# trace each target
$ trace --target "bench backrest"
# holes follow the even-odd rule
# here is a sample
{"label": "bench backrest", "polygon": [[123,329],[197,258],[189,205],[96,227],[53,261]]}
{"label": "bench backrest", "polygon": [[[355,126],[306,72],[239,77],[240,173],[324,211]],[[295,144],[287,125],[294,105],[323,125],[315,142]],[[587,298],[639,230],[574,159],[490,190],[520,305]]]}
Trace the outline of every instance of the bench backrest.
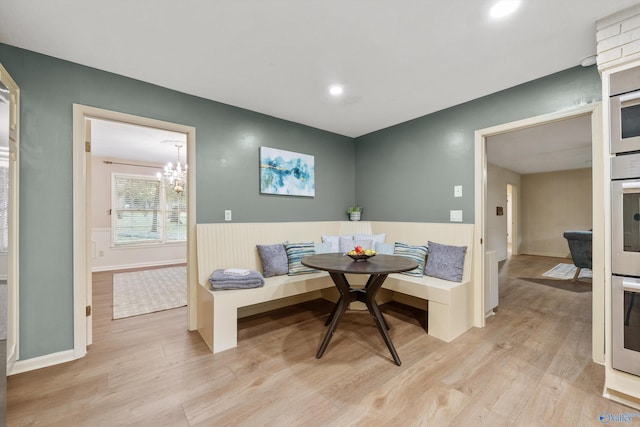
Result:
{"label": "bench backrest", "polygon": [[256,245],[265,244],[311,242],[320,243],[322,235],[363,234],[371,234],[371,223],[364,221],[321,221],[315,222],[246,223],[223,223],[197,224],[197,258],[199,283],[205,285],[212,271],[218,268],[241,268],[261,271],[262,267]]}
{"label": "bench backrest", "polygon": [[463,282],[471,280],[474,231],[474,224],[436,223],[404,222],[379,222],[373,221],[372,226],[373,234],[386,233],[385,239],[386,243],[403,242],[412,245],[427,245],[429,240],[437,243],[458,246],[467,246],[464,267],[463,278]]}
{"label": "bench backrest", "polygon": [[474,224],[399,222],[336,221],[321,221],[315,222],[247,223],[225,223],[197,224],[197,259],[199,284],[205,284],[212,271],[217,268],[239,268],[263,270],[255,245],[291,242],[321,242],[321,235],[364,234],[385,234],[386,243],[403,242],[413,245],[426,245],[429,240],[439,243],[468,247],[465,258],[463,281],[470,281],[472,263]]}

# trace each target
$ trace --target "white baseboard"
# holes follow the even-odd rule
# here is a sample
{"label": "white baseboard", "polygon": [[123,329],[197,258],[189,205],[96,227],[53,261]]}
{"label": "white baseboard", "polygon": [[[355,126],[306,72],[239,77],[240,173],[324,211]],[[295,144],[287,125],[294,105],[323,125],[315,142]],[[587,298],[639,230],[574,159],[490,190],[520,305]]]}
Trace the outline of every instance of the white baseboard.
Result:
{"label": "white baseboard", "polygon": [[635,409],[640,410],[640,404],[636,398],[632,396],[628,396],[623,393],[619,393],[613,390],[610,390],[605,387],[605,389],[602,396],[613,401],[630,407]]}
{"label": "white baseboard", "polygon": [[141,268],[159,266],[167,265],[180,264],[185,264],[187,259],[178,259],[176,260],[171,260],[158,262],[158,261],[142,263],[127,264],[107,266],[95,267],[92,268],[92,272],[99,272],[104,271],[119,270],[137,268]]}
{"label": "white baseboard", "polygon": [[73,349],[24,360],[20,360],[16,361],[11,371],[6,374],[8,375],[14,375],[59,364],[75,360]]}

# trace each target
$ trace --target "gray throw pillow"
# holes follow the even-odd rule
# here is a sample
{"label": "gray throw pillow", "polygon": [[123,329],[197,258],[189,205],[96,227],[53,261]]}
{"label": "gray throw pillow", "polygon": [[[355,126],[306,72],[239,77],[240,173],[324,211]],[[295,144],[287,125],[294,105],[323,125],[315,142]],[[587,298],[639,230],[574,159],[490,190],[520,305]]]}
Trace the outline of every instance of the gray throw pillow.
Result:
{"label": "gray throw pillow", "polygon": [[288,259],[284,244],[274,244],[270,245],[257,245],[257,249],[263,266],[263,277],[270,277],[280,275],[286,275],[288,272]]}
{"label": "gray throw pillow", "polygon": [[436,243],[428,241],[428,255],[426,265],[424,270],[424,274],[430,276],[456,282],[462,282],[464,267],[464,262],[467,246],[454,246]]}

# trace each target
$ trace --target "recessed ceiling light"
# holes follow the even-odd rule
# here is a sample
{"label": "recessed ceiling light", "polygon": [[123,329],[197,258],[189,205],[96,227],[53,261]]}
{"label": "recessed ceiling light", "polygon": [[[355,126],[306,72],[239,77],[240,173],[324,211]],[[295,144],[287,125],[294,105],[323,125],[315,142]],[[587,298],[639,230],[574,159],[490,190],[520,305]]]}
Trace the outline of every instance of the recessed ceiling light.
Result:
{"label": "recessed ceiling light", "polygon": [[511,14],[517,10],[520,5],[520,0],[500,0],[490,9],[489,14],[491,18],[497,19],[502,18],[506,16]]}
{"label": "recessed ceiling light", "polygon": [[329,93],[333,96],[339,96],[343,94],[344,90],[343,86],[339,85],[333,85],[329,87]]}

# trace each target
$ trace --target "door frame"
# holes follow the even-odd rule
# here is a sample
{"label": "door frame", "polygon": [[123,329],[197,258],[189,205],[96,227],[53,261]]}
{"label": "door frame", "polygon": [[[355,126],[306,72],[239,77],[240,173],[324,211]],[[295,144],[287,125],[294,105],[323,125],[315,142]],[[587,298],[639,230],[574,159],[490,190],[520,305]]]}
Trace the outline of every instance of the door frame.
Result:
{"label": "door frame", "polygon": [[515,121],[477,130],[474,135],[475,181],[475,223],[476,243],[474,247],[474,298],[476,302],[474,314],[474,326],[485,326],[484,311],[484,242],[486,229],[487,183],[487,169],[486,138],[491,136],[544,124],[587,115],[591,115],[592,149],[592,163],[593,201],[592,205],[593,217],[593,283],[604,284],[593,288],[592,301],[592,357],[595,363],[604,363],[605,344],[605,308],[604,304],[605,298],[605,213],[603,207],[605,203],[605,180],[604,139],[601,101],[574,108]]}
{"label": "door frame", "polygon": [[[519,253],[517,243],[519,239],[520,232],[519,228],[520,224],[519,211],[519,187],[517,184],[507,183],[507,193],[510,186],[511,188],[511,197],[507,204],[507,234],[510,227],[511,233],[510,235],[512,248],[511,249],[511,255],[518,255]],[[508,248],[509,234],[507,237],[507,247]],[[509,256],[508,249],[507,249],[507,257]]]}
{"label": "door frame", "polygon": [[188,166],[187,207],[187,317],[188,331],[197,329],[197,299],[196,242],[196,187],[195,183],[196,169],[196,136],[195,127],[77,104],[73,104],[73,248],[74,252],[73,261],[74,329],[74,358],[83,357],[90,342],[90,325],[86,313],[88,294],[87,289],[91,284],[91,275],[89,245],[91,238],[91,222],[87,215],[86,202],[91,196],[91,188],[87,185],[88,179],[87,175],[89,168],[87,164],[91,160],[91,156],[86,156],[85,145],[86,138],[85,119],[102,119],[184,133],[187,137],[186,148],[186,157]]}
{"label": "door frame", "polygon": [[20,103],[20,89],[4,67],[0,63],[0,80],[9,91],[10,104],[9,121],[9,204],[8,217],[9,221],[7,267],[7,304],[6,367],[6,374],[10,374],[19,358],[19,228],[19,172],[20,166],[19,159]]}

